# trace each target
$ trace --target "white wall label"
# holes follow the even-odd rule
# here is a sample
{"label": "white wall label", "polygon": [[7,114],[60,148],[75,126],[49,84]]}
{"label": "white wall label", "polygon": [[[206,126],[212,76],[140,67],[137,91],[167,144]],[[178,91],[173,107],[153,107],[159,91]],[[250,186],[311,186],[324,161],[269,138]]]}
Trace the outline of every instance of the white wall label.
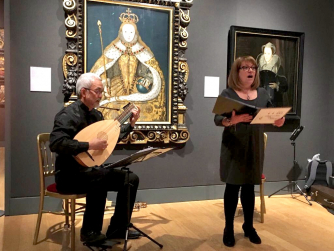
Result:
{"label": "white wall label", "polygon": [[30,91],[43,92],[51,92],[51,68],[43,67],[30,67]]}
{"label": "white wall label", "polygon": [[204,97],[218,97],[219,95],[219,77],[205,76],[204,83]]}

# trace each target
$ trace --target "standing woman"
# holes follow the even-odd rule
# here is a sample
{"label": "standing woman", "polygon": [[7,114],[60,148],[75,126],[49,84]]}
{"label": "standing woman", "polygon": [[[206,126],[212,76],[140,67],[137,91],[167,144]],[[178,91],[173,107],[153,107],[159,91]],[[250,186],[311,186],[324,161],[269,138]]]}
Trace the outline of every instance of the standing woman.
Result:
{"label": "standing woman", "polygon": [[[264,153],[264,125],[251,125],[250,123],[253,118],[251,114],[236,114],[234,110],[231,114],[215,115],[214,121],[216,125],[225,127],[223,134],[221,149],[220,166],[220,172],[221,180],[226,183],[224,198],[225,226],[223,238],[223,243],[227,246],[231,247],[235,245],[234,230],[234,217],[238,201],[238,195],[241,187],[241,193],[240,197],[244,213],[244,223],[242,226],[245,236],[250,238],[251,243],[260,244],[261,240],[253,226],[253,218],[255,199],[254,185],[260,184],[263,169]],[[221,95],[251,105],[258,107],[266,107],[271,106],[270,98],[266,90],[259,87],[259,79],[256,62],[254,58],[250,56],[237,58],[233,64],[231,70],[228,80],[228,88],[224,90]],[[274,126],[281,127],[284,123],[285,117],[275,121]]]}

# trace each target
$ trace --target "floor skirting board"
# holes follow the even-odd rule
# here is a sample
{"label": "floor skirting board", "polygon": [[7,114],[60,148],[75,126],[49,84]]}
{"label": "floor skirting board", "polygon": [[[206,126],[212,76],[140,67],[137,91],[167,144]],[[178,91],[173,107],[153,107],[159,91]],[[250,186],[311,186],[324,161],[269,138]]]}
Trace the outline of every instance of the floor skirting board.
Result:
{"label": "floor skirting board", "polygon": [[[224,193],[225,185],[221,185],[199,186],[170,188],[138,190],[136,201],[145,202],[148,204],[155,204],[179,202],[205,200],[218,199],[222,199]],[[10,212],[4,212],[8,215],[15,215],[34,214],[38,212],[39,202],[39,197],[23,197],[19,198],[10,198]],[[265,191],[265,195],[269,195],[275,192],[289,184],[288,180],[279,182],[266,182],[264,186]],[[61,200],[49,197],[45,197],[45,210],[61,210],[62,206]],[[278,192],[277,194],[287,194],[291,193],[291,188],[295,191],[295,186],[290,186]],[[116,192],[108,192],[108,200],[116,201]],[[304,185],[304,181],[297,181],[301,189]],[[254,189],[258,191],[258,188]],[[298,194],[298,191],[294,192]],[[256,196],[260,196],[257,193]]]}

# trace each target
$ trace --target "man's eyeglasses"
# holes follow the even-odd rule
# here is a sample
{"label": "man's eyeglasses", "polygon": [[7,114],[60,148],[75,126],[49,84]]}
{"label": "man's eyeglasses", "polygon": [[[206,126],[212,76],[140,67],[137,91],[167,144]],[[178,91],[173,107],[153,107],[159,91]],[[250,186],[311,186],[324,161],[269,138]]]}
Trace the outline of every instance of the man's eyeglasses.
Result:
{"label": "man's eyeglasses", "polygon": [[93,92],[97,95],[101,95],[103,92],[102,90],[98,89],[99,90],[95,90],[88,88],[84,88],[87,90],[89,90]]}
{"label": "man's eyeglasses", "polygon": [[243,70],[243,71],[247,71],[251,70],[252,71],[256,71],[257,69],[257,67],[255,66],[250,66],[252,67],[247,66],[243,66],[239,68]]}

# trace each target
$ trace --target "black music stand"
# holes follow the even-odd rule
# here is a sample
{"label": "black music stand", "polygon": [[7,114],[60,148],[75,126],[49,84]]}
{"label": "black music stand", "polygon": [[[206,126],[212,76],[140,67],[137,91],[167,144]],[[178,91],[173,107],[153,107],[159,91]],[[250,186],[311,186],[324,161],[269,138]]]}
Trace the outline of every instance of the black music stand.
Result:
{"label": "black music stand", "polygon": [[[173,149],[174,148],[164,148],[166,149],[158,148],[154,148],[150,147],[150,148],[145,149],[137,152],[131,155],[130,156],[119,161],[114,163],[104,165],[103,167],[106,168],[116,168],[121,167],[121,170],[125,170],[127,174],[126,176],[126,180],[125,184],[127,187],[128,200],[129,200],[130,200],[130,192],[129,175],[132,171],[127,167],[133,163],[142,162],[157,156]],[[123,250],[126,251],[127,247],[128,236],[129,228],[132,227],[143,235],[156,244],[162,249],[163,245],[159,243],[146,234],[136,227],[130,222],[130,215],[128,215],[128,224],[126,228],[126,233],[124,242],[124,246]],[[130,213],[130,202],[128,201],[128,212]]]}
{"label": "black music stand", "polygon": [[[302,191],[297,182],[296,177],[293,177],[294,180],[290,182],[289,183],[289,184],[285,186],[268,196],[269,199],[272,195],[273,195],[286,188],[287,188],[291,187],[290,192],[291,190],[291,197],[293,197],[292,194],[293,192],[298,190],[300,194],[304,196],[309,205],[313,205],[312,204],[307,197]],[[299,126],[299,127],[295,129],[292,133],[290,137],[291,143],[291,145],[293,145],[294,156],[293,163],[293,170],[294,172],[297,166],[298,168],[298,163],[296,160],[296,152],[295,148],[296,144],[295,141],[301,132],[304,128],[303,126]]]}

